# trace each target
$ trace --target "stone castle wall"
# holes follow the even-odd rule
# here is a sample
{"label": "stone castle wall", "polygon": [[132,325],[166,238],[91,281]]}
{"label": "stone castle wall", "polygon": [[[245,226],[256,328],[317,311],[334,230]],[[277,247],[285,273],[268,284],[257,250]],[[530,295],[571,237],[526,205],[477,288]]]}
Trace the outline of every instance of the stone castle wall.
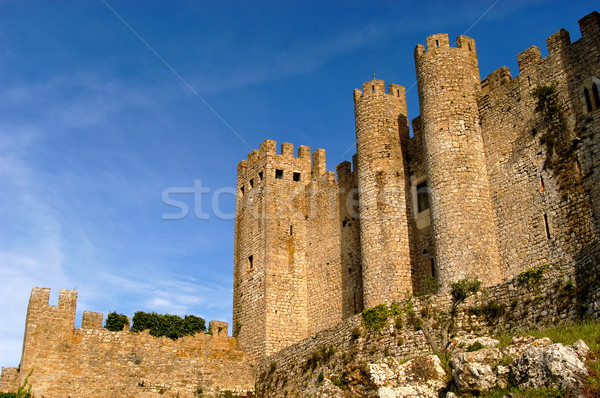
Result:
{"label": "stone castle wall", "polygon": [[[295,163],[292,144],[282,144],[282,155],[275,154],[274,142],[267,141],[242,164],[240,187],[254,178],[259,168],[280,164],[285,177],[255,198],[239,200],[236,230],[236,250],[264,252],[264,280],[274,280],[245,290],[253,279],[236,272],[237,297],[243,294],[261,302],[238,300],[234,311],[247,327],[241,345],[261,358],[334,324],[363,309],[403,297],[408,292],[422,293],[435,284],[445,291],[450,283],[466,277],[477,277],[488,287],[508,280],[524,270],[547,262],[568,261],[574,266],[598,245],[600,221],[598,154],[600,64],[598,60],[600,36],[600,18],[597,11],[580,20],[582,38],[571,44],[568,32],[561,30],[547,39],[549,55],[543,59],[535,46],[518,55],[520,75],[512,79],[507,68],[500,68],[481,82],[474,39],[459,35],[456,48],[450,46],[448,34],[434,34],[414,50],[421,115],[413,121],[413,137],[409,137],[404,88],[378,80],[364,82],[362,90],[354,90],[357,145],[353,172],[349,163],[338,165],[337,182],[332,172],[326,172],[324,150],[314,151],[311,166],[307,147],[302,165]],[[540,109],[533,91],[538,86],[555,91],[559,109],[552,116]],[[248,209],[258,206],[278,220],[247,219]],[[251,161],[262,158],[266,143],[273,146],[267,161]],[[249,253],[235,259],[241,270]],[[295,170],[302,173],[302,179],[290,181]],[[352,207],[358,189],[358,214]]]}
{"label": "stone castle wall", "polygon": [[[600,18],[596,12],[580,20],[582,38],[571,44],[568,32],[561,30],[547,39],[548,56],[542,59],[539,48],[531,47],[518,55],[520,74],[511,80],[510,71],[504,67],[492,73],[482,82],[483,90],[480,100],[481,121],[492,191],[492,200],[495,211],[505,277],[511,277],[534,264],[554,261],[566,257],[575,262],[587,250],[598,242],[598,191],[600,187],[598,145],[600,111],[597,105],[588,110],[583,90],[591,90],[600,75],[598,57],[600,53]],[[559,137],[551,153],[544,142],[552,133],[543,112],[536,109],[537,99],[530,93],[537,85],[556,86],[560,110],[558,117]]]}
{"label": "stone castle wall", "polygon": [[318,149],[311,154],[310,147],[300,146],[296,157],[293,145],[285,142],[281,146],[281,152],[277,154],[275,141],[266,140],[260,147],[239,164],[236,212],[234,290],[234,323],[241,345],[251,358],[257,359],[271,354],[312,334],[341,322],[346,316],[362,311],[362,277],[360,264],[359,221],[347,198],[356,195],[357,179],[348,162],[340,165],[337,182],[333,172],[326,171],[326,158],[324,149]]}
{"label": "stone castle wall", "polygon": [[493,213],[483,139],[479,122],[478,98],[480,90],[480,79],[474,39],[463,36],[457,37],[457,48],[450,47],[447,33],[427,37],[427,48],[419,44],[415,50],[415,58],[422,126],[420,133],[422,138],[431,216],[431,222],[434,238],[434,259],[438,282],[443,290],[451,283],[466,277],[478,276],[487,287],[501,282],[500,263],[497,238],[497,229]]}
{"label": "stone castle wall", "polygon": [[362,260],[363,300],[365,309],[392,299],[397,299],[407,291],[412,291],[408,227],[408,218],[406,205],[406,179],[404,154],[400,145],[400,138],[408,136],[409,131],[408,127],[405,88],[391,83],[386,94],[385,83],[381,80],[373,80],[363,84],[363,90],[354,90],[354,97],[356,124],[360,225],[360,239]]}
{"label": "stone castle wall", "polygon": [[[364,364],[376,362],[389,356],[404,360],[432,354],[432,348],[424,334],[424,329],[408,315],[408,307],[429,324],[435,324],[441,315],[448,315],[453,301],[448,293],[435,296],[423,296],[402,300],[398,304],[402,311],[401,322],[391,316],[386,325],[381,331],[368,330],[359,314],[348,318],[338,325],[301,341],[261,361],[257,370],[256,395],[267,398],[290,397],[305,397],[308,391],[315,391],[319,385],[319,373],[342,384],[360,381],[360,375],[364,370]],[[590,261],[585,265],[585,269],[575,270],[569,265],[554,264],[549,266],[538,281],[521,282],[516,278],[499,285],[487,288],[468,299],[459,306],[453,330],[456,336],[477,335],[494,335],[507,332],[518,333],[529,329],[572,322],[583,316],[598,319],[600,315],[600,266],[596,261]],[[440,342],[441,331],[434,326],[429,329],[435,341]]]}
{"label": "stone castle wall", "polygon": [[[83,328],[74,328],[75,311],[77,296],[77,291],[60,290],[58,306],[48,305],[50,288],[33,288],[27,315],[23,352],[20,369],[2,368],[2,390],[16,391],[16,384],[23,384],[25,377],[32,371],[29,381],[33,387],[32,394],[51,398],[92,396],[99,397],[119,396],[144,397],[196,397],[198,389],[209,392],[230,390],[241,394],[253,390],[254,380],[253,371],[236,339],[227,336],[227,324],[223,322],[211,322],[212,334],[198,334],[173,340],[165,337],[158,338],[151,336],[148,332],[132,333],[128,331],[112,332],[102,328],[102,314],[84,311]],[[18,382],[14,377],[18,372]]]}

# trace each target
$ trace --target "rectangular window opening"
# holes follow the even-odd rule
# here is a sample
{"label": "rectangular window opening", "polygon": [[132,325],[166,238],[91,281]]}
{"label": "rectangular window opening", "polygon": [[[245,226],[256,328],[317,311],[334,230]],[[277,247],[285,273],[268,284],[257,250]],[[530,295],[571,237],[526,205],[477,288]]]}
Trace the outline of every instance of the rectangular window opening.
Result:
{"label": "rectangular window opening", "polygon": [[293,175],[293,181],[297,182],[300,181],[301,173],[299,172],[294,172]]}
{"label": "rectangular window opening", "polygon": [[584,91],[584,95],[586,103],[587,111],[590,112],[593,110],[591,100],[591,96],[590,98],[589,92],[587,88],[585,88]]}
{"label": "rectangular window opening", "polygon": [[248,266],[249,270],[253,270],[254,265],[253,264],[253,255],[250,255],[248,258]]}
{"label": "rectangular window opening", "polygon": [[430,206],[429,207],[428,192],[427,181],[423,181],[417,185],[417,209],[419,213],[428,209]]}
{"label": "rectangular window opening", "polygon": [[547,213],[543,215],[544,220],[546,236],[549,241],[551,238],[549,225]]}
{"label": "rectangular window opening", "polygon": [[278,179],[283,179],[283,170],[279,169],[276,169],[275,174],[275,178]]}

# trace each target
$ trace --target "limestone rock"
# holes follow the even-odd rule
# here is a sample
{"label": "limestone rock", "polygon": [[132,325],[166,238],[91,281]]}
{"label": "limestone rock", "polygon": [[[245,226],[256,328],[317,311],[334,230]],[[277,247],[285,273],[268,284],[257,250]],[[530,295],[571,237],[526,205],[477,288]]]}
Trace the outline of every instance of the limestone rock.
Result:
{"label": "limestone rock", "polygon": [[341,390],[336,386],[332,382],[329,378],[325,378],[322,385],[318,389],[316,393],[316,398],[342,398],[343,394]]}
{"label": "limestone rock", "polygon": [[590,354],[590,350],[586,343],[582,340],[581,339],[577,341],[570,347],[579,355],[579,356],[582,360],[586,358]]}
{"label": "limestone rock", "polygon": [[469,356],[459,354],[458,356],[452,359],[451,365],[453,369],[452,374],[455,381],[460,391],[467,392],[471,392],[488,390],[496,385],[497,377],[491,366],[483,361],[472,361]]}
{"label": "limestone rock", "polygon": [[525,351],[533,347],[536,348],[545,347],[551,345],[552,341],[546,337],[542,338],[538,338],[531,336],[514,336],[510,344],[502,350],[504,356],[509,356],[514,358],[521,356]]}
{"label": "limestone rock", "polygon": [[467,348],[473,344],[477,343],[481,344],[485,348],[489,348],[496,347],[499,343],[499,341],[488,337],[482,337],[467,336],[463,337],[456,337],[452,339],[448,346],[448,351],[452,353],[457,352],[462,352],[467,350]]}
{"label": "limestone rock", "polygon": [[511,370],[514,378],[518,386],[522,388],[557,388],[571,390],[578,389],[582,381],[589,374],[584,363],[579,357],[574,348],[566,347],[561,344],[554,344],[546,347],[532,347],[525,351],[522,356],[516,359],[511,366]]}
{"label": "limestone rock", "polygon": [[437,398],[439,390],[445,387],[446,383],[446,373],[442,366],[440,359],[435,355],[431,355],[426,357],[413,359],[401,365],[396,359],[390,359],[385,363],[378,363],[368,365],[369,372],[371,377],[371,382],[378,387],[377,396],[381,398],[401,398],[405,397],[424,398]]}

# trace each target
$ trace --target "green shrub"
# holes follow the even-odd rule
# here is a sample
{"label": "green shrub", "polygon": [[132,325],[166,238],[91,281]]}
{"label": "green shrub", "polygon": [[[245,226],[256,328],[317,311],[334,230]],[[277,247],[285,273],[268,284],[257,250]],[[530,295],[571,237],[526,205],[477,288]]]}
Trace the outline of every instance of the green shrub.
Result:
{"label": "green shrub", "polygon": [[476,278],[472,279],[468,278],[465,278],[451,284],[451,295],[453,299],[454,308],[459,304],[464,301],[470,296],[476,293],[480,290],[481,286],[481,281]]}
{"label": "green shrub", "polygon": [[531,268],[527,270],[520,273],[518,277],[518,282],[522,284],[530,284],[539,282],[546,270],[550,265],[546,263],[537,267]]}
{"label": "green shrub", "polygon": [[22,384],[18,386],[17,393],[10,393],[0,392],[0,398],[29,398],[32,396],[31,393],[32,386],[29,382],[29,378],[33,372],[33,368],[28,374]]}
{"label": "green shrub", "polygon": [[319,384],[323,382],[324,380],[324,373],[322,372],[320,372],[318,376],[317,381]]}
{"label": "green shrub", "polygon": [[199,317],[192,315],[186,315],[184,319],[177,315],[150,313],[139,311],[133,316],[133,324],[131,328],[131,332],[139,332],[144,330],[148,330],[150,335],[157,337],[163,336],[175,339],[188,335],[192,335],[196,333],[204,333],[206,330],[205,320]]}
{"label": "green shrub", "polygon": [[110,312],[107,316],[104,327],[105,328],[110,331],[117,332],[123,330],[124,326],[129,324],[129,320],[127,316],[116,312]]}
{"label": "green shrub", "polygon": [[496,301],[490,301],[485,306],[481,307],[481,312],[490,326],[494,322],[499,318],[505,314],[507,305],[503,303],[498,304]]}
{"label": "green shrub", "polygon": [[477,351],[485,347],[478,341],[476,341],[467,347],[467,352],[472,352]]}
{"label": "green shrub", "polygon": [[389,318],[389,310],[385,304],[381,304],[370,309],[363,311],[362,316],[362,321],[366,328],[372,331],[378,332],[382,330],[386,323]]}
{"label": "green shrub", "polygon": [[238,321],[237,320],[234,324],[232,334],[233,337],[238,337],[238,336],[241,331],[243,324]]}

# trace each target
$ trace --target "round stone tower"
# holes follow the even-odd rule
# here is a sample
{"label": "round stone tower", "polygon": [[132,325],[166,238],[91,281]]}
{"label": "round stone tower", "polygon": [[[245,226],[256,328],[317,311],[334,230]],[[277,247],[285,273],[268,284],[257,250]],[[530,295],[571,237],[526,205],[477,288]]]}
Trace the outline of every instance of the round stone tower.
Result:
{"label": "round stone tower", "polygon": [[429,193],[430,208],[434,239],[436,276],[441,287],[445,290],[449,284],[466,277],[478,277],[486,286],[501,282],[500,260],[495,220],[492,205],[482,136],[479,122],[478,98],[480,91],[480,78],[474,40],[465,36],[458,36],[456,48],[450,47],[447,34],[437,34],[427,37],[427,50],[422,44],[416,47],[415,56],[422,125],[422,129]]}
{"label": "round stone tower", "polygon": [[412,290],[409,242],[406,200],[406,180],[403,154],[401,148],[401,137],[408,138],[408,127],[405,91],[404,87],[392,84],[388,87],[389,93],[385,92],[385,83],[381,80],[373,80],[363,84],[363,90],[355,89],[354,94],[357,145],[357,158],[362,266],[364,297],[364,308],[369,308],[387,301],[398,300]]}

